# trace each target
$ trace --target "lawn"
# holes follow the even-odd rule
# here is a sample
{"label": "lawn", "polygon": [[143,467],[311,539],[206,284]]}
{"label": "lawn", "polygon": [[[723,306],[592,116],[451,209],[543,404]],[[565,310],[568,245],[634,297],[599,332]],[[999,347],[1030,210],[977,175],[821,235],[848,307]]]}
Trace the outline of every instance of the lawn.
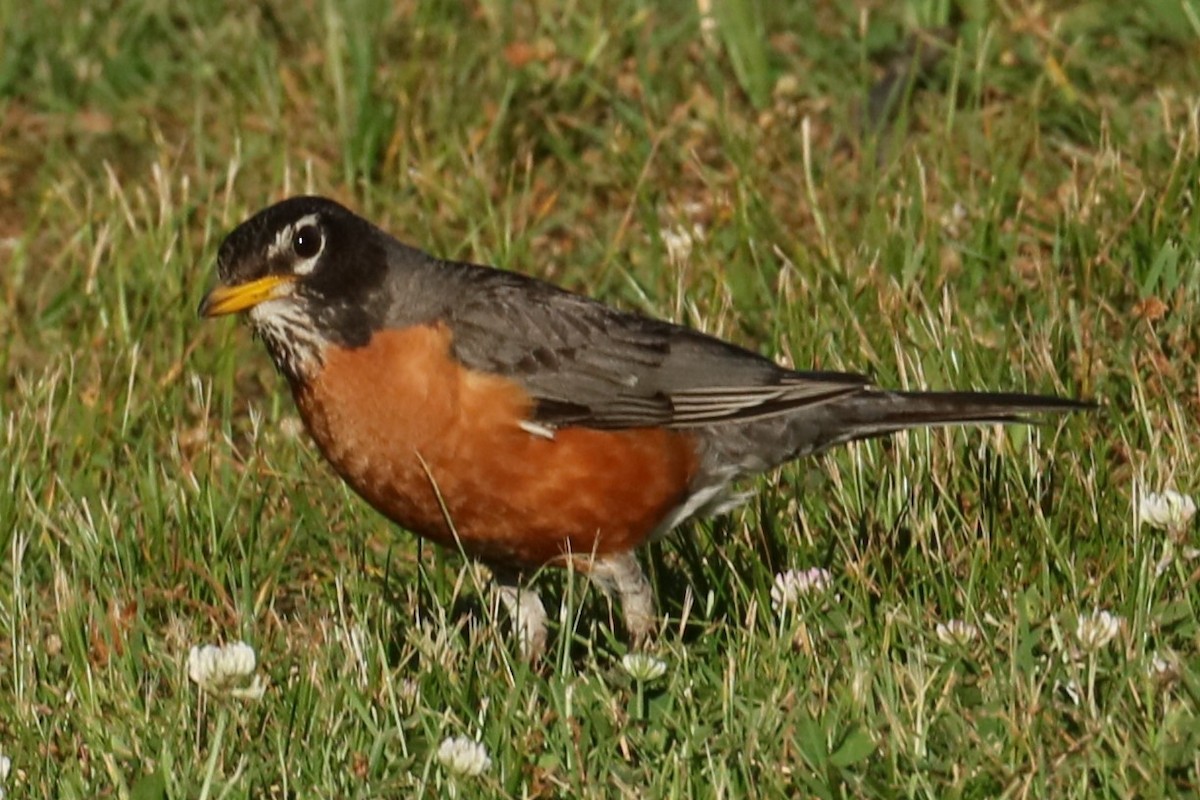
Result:
{"label": "lawn", "polygon": [[[1200,493],[1200,3],[1189,0],[1132,3],[920,0],[537,3],[405,1],[0,3],[0,792],[14,798],[457,797],[1193,797],[1200,782],[1200,543],[1195,520],[1162,528],[1138,522],[1147,492]],[[755,499],[731,515],[690,525],[643,552],[665,621],[648,652],[663,674],[631,675],[619,614],[578,576],[551,572],[539,578],[552,620],[549,657],[535,668],[521,661],[479,569],[392,526],[347,490],[309,444],[284,383],[244,325],[196,318],[223,234],[265,204],[306,190],[334,197],[406,241],[437,253],[537,275],[620,306],[688,323],[801,367],[864,372],[885,386],[1030,391],[1096,399],[1100,409],[1029,427],[926,431],[838,449],[754,481]],[[241,641],[257,654],[241,692],[202,687],[188,677],[191,648]]]}

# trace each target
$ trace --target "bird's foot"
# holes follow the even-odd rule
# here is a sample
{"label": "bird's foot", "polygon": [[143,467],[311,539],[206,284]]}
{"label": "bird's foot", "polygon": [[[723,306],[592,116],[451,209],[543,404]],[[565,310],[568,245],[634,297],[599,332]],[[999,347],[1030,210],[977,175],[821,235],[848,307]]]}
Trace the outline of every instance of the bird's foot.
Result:
{"label": "bird's foot", "polygon": [[522,657],[531,663],[537,662],[545,652],[547,637],[547,615],[539,595],[533,590],[525,586],[517,573],[495,572],[495,590],[498,598],[511,619]]}
{"label": "bird's foot", "polygon": [[658,621],[651,585],[636,556],[633,552],[598,557],[592,560],[588,570],[589,576],[605,594],[621,603],[625,626],[634,647],[641,647],[653,634]]}

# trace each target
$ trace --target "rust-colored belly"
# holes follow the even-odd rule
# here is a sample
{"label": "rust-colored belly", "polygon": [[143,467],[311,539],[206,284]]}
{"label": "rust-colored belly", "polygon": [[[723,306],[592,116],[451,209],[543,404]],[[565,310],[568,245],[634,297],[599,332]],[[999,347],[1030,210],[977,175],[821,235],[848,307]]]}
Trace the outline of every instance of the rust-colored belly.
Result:
{"label": "rust-colored belly", "polygon": [[456,547],[455,533],[465,553],[498,565],[531,567],[564,562],[568,554],[584,557],[626,551],[641,544],[669,512],[684,501],[697,466],[695,442],[690,434],[663,429],[602,430],[562,428],[550,439],[523,430],[518,424],[529,417],[531,398],[515,383],[502,377],[467,370],[450,356],[451,333],[444,325],[378,332],[366,347],[354,349],[327,348],[323,368],[316,379],[296,388],[296,402],[312,437],[339,474],[376,509],[405,528],[448,547]]}

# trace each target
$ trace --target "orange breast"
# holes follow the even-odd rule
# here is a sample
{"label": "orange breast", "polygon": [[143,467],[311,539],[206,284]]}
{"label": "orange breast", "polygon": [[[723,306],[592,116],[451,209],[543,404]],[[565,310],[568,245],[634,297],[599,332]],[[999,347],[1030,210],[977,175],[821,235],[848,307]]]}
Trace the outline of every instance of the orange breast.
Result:
{"label": "orange breast", "polygon": [[498,564],[530,567],[563,562],[566,556],[621,552],[640,545],[670,511],[683,502],[697,466],[695,442],[690,434],[655,428],[610,431],[565,427],[549,439],[522,430],[518,423],[529,418],[531,400],[518,384],[498,376],[467,370],[450,356],[451,332],[443,324],[377,333],[365,348],[327,348],[320,376],[295,390],[297,405],[314,440],[338,473],[376,509],[412,532],[454,548],[456,534],[465,553]]}

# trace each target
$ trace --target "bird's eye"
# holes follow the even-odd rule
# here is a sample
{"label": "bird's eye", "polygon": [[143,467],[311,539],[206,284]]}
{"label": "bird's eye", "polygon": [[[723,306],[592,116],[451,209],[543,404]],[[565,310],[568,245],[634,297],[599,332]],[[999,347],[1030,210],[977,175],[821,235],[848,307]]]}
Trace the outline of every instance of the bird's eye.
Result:
{"label": "bird's eye", "polygon": [[305,259],[313,258],[321,252],[323,245],[322,233],[316,225],[307,224],[295,231],[292,241],[292,248],[295,255],[300,258]]}

